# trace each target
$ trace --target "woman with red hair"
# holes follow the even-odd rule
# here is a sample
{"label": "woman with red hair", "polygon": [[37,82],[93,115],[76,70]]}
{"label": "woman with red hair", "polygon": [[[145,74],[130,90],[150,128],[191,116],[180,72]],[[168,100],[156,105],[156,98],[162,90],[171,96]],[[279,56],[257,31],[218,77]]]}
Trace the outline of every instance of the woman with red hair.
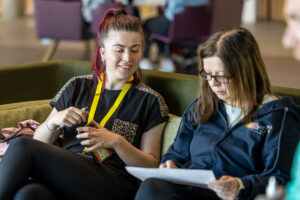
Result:
{"label": "woman with red hair", "polygon": [[[97,50],[92,69],[94,73],[90,75],[76,77],[67,82],[50,103],[53,109],[46,121],[35,131],[34,140],[24,137],[17,138],[11,144],[0,164],[0,199],[61,199],[133,199],[139,184],[138,180],[126,172],[125,166],[157,167],[159,163],[161,138],[162,133],[165,123],[168,118],[168,109],[162,97],[154,91],[141,82],[141,72],[139,68],[139,64],[144,46],[144,34],[139,20],[132,16],[128,16],[123,9],[109,9],[99,25]],[[51,144],[62,138],[61,148]]]}

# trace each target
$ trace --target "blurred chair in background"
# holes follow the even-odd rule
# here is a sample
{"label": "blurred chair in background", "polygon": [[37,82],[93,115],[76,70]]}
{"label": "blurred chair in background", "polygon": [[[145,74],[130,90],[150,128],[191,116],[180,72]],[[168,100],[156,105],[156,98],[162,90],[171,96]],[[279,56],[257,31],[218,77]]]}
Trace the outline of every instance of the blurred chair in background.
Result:
{"label": "blurred chair in background", "polygon": [[[241,22],[243,3],[244,0],[211,0],[211,2],[207,5],[195,7],[188,7],[181,13],[174,16],[174,20],[171,24],[168,36],[161,35],[153,33],[149,36],[152,41],[159,41],[165,43],[164,50],[166,56],[170,56],[175,63],[176,68],[176,72],[184,73],[197,74],[197,60],[196,53],[197,45],[205,40],[207,36],[225,27],[234,26],[239,26]],[[175,46],[178,54],[173,54],[172,50]],[[162,71],[172,71],[167,67],[163,67]]]}
{"label": "blurred chair in background", "polygon": [[120,3],[116,3],[112,0],[97,1],[95,0],[34,0],[35,18],[37,36],[42,39],[47,38],[51,39],[51,43],[48,48],[42,59],[44,61],[48,61],[52,59],[56,51],[61,40],[83,41],[85,49],[85,59],[89,61],[91,57],[90,44],[90,39],[96,37],[98,26],[102,17],[107,10],[113,7],[124,7],[130,15],[138,14],[136,8],[130,5],[131,1],[124,5]]}
{"label": "blurred chair in background", "polygon": [[[146,46],[144,54],[144,58],[142,59],[140,64],[141,68],[148,69],[153,69],[152,63],[150,62],[149,55],[149,51],[151,43],[151,34],[155,33],[156,34],[167,37],[170,36],[170,28],[172,23],[174,19],[174,16],[183,12],[184,12],[185,8],[191,6],[189,7],[196,6],[201,6],[209,4],[209,0],[165,0],[166,4],[165,8],[162,13],[157,16],[150,18],[146,20],[143,26],[147,37],[146,40]],[[155,40],[158,46],[159,56],[160,56],[159,60],[160,64],[159,70],[172,72],[175,68],[173,63],[171,59],[169,58],[168,51],[165,52],[164,43],[158,40]],[[202,20],[204,19],[199,19]]]}
{"label": "blurred chair in background", "polygon": [[139,14],[136,8],[137,7],[131,6],[131,4],[127,4],[111,2],[106,2],[108,3],[103,3],[98,5],[98,7],[91,12],[91,16],[92,18],[90,24],[90,29],[93,36],[95,37],[97,36],[98,26],[100,22],[100,20],[106,11],[107,10],[111,8],[122,7],[124,8],[129,15],[137,16],[138,18]]}
{"label": "blurred chair in background", "polygon": [[88,27],[83,18],[81,10],[82,6],[81,0],[58,1],[54,0],[34,0],[35,17],[37,37],[42,38],[48,38],[53,39],[47,50],[43,58],[43,61],[47,61],[52,59],[57,48],[59,44],[60,40],[80,40],[84,41],[85,47],[85,52],[87,52],[87,56],[89,56],[90,49],[89,44],[89,39],[91,38],[91,34],[89,32]]}
{"label": "blurred chair in background", "polygon": [[93,36],[95,37],[97,36],[98,28],[99,23],[106,11],[107,10],[111,8],[120,7],[121,5],[117,3],[111,2],[107,3],[99,4],[97,8],[96,9],[92,11],[92,19],[90,23],[90,29]]}
{"label": "blurred chair in background", "polygon": [[[182,13],[175,15],[170,27],[168,36],[165,36],[154,33],[150,34],[150,41],[159,41],[165,43],[164,50],[164,54],[168,59],[171,53],[170,50],[170,45],[173,44],[178,45],[182,48],[196,49],[199,43],[205,40],[206,36],[208,36],[210,32],[211,18],[211,11],[210,6],[192,6],[186,7]],[[168,68],[170,66],[166,65],[161,65],[161,71],[175,71],[175,69]],[[183,62],[189,62],[188,60]]]}

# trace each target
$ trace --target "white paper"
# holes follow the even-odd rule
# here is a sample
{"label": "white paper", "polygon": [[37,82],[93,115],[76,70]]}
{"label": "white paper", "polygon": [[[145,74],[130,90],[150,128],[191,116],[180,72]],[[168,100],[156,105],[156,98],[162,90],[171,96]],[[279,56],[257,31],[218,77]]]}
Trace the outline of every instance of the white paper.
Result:
{"label": "white paper", "polygon": [[9,144],[5,142],[6,143],[0,143],[0,156],[3,156],[7,149],[9,145]]}
{"label": "white paper", "polygon": [[175,183],[189,185],[202,187],[207,188],[207,183],[212,180],[215,180],[215,177],[212,171],[212,170],[189,169],[171,168],[173,169],[167,168],[161,168],[163,169],[157,168],[150,168],[132,167],[126,166],[126,169],[129,173],[143,181],[144,180],[148,178],[159,178],[170,181]]}

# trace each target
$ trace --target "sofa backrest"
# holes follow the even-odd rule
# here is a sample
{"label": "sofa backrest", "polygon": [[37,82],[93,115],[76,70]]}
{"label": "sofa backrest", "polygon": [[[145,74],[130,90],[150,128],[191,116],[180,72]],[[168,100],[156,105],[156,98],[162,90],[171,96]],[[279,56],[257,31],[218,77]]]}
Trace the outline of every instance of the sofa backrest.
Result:
{"label": "sofa backrest", "polygon": [[75,76],[86,74],[90,73],[90,62],[70,61],[54,61],[50,62],[45,62],[30,63],[18,65],[10,66],[0,66],[0,89],[1,93],[0,104],[4,104],[27,101],[49,99],[54,97],[55,95],[67,80]]}
{"label": "sofa backrest", "polygon": [[197,76],[183,74],[175,73],[164,72],[149,70],[143,70],[143,80],[147,85],[161,94],[164,98],[169,108],[169,112],[178,116],[181,116],[189,105],[200,95],[198,87],[198,80]]}
{"label": "sofa backrest", "polygon": [[[90,74],[90,69],[91,63],[84,61],[53,61],[49,62],[44,62],[30,63],[21,65],[9,66],[0,66],[0,89],[1,93],[0,104],[4,104],[27,101],[49,99],[53,98],[63,85],[72,77],[81,75]],[[165,99],[171,113],[176,115],[181,116],[191,102],[200,95],[198,87],[199,85],[197,76],[183,74],[163,72],[150,70],[143,70],[143,81],[152,88],[161,94]],[[286,88],[284,87],[272,86],[272,92],[281,96],[291,96],[298,105],[300,105],[300,89]]]}

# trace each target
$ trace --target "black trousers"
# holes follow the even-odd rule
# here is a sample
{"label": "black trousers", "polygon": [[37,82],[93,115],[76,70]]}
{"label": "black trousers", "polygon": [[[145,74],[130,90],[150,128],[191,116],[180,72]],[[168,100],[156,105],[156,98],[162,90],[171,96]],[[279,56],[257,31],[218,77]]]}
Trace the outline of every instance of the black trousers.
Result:
{"label": "black trousers", "polygon": [[31,200],[29,199],[38,200],[59,200],[60,198],[61,197],[57,196],[51,191],[43,185],[38,183],[28,183],[20,189],[18,191],[14,197],[14,200]]}
{"label": "black trousers", "polygon": [[189,186],[172,183],[161,179],[154,178],[150,178],[150,179],[145,180],[140,186],[136,195],[135,200],[154,200],[152,199],[159,200],[191,200],[195,199],[200,200],[220,200],[216,194],[212,191],[211,190],[198,187]]}
{"label": "black trousers", "polygon": [[[45,195],[45,199],[57,198],[66,199],[103,199],[107,200],[112,199],[133,199],[138,186],[138,181],[113,164],[103,164],[99,165],[93,160],[89,158],[69,151],[56,146],[47,144],[30,138],[20,137],[14,140],[10,145],[0,164],[0,200],[23,199],[28,199],[32,200],[37,199],[42,195]],[[27,184],[30,177],[36,181],[36,183]]]}
{"label": "black trousers", "polygon": [[[150,39],[149,38],[152,32],[160,35],[167,36],[169,35],[169,30],[170,22],[163,14],[156,17],[150,18],[147,20],[145,22],[143,26],[144,29],[146,34],[146,45],[144,53],[144,57],[148,57],[149,55],[149,51],[151,43]],[[159,51],[159,54],[163,54],[164,52],[164,43],[160,42],[157,42]]]}

